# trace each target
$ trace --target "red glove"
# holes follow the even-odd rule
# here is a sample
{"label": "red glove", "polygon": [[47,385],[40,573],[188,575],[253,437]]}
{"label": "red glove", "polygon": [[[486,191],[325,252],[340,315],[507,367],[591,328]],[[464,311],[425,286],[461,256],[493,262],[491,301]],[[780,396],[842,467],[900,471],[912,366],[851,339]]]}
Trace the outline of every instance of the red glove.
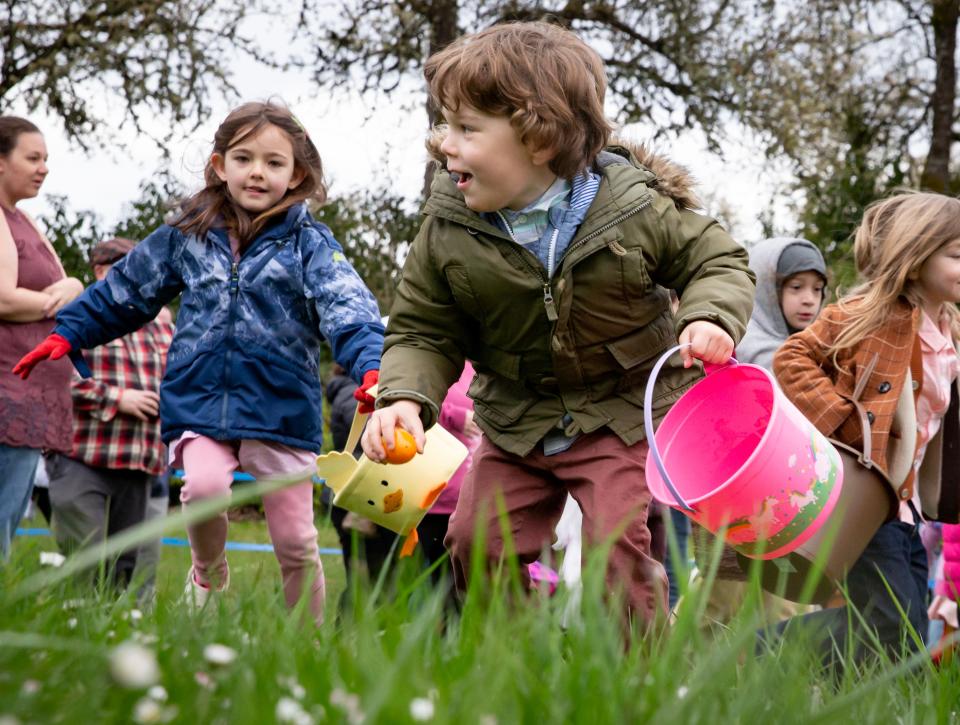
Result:
{"label": "red glove", "polygon": [[359,414],[371,414],[374,410],[375,398],[365,391],[377,384],[379,375],[379,370],[369,370],[364,374],[362,383],[358,389],[354,391],[353,396],[359,403],[358,410]]}
{"label": "red glove", "polygon": [[25,355],[15,366],[11,372],[26,380],[36,365],[42,361],[48,359],[55,360],[63,357],[72,351],[72,346],[65,338],[58,334],[51,334],[32,350]]}

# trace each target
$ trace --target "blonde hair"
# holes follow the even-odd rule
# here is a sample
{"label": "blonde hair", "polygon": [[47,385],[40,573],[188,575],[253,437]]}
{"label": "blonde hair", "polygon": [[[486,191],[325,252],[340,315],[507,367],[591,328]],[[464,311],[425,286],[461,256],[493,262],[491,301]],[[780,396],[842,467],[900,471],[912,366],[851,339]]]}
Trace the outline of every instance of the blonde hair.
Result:
{"label": "blonde hair", "polygon": [[461,37],[427,60],[424,71],[431,97],[438,107],[457,110],[462,102],[484,113],[507,116],[522,142],[536,149],[552,149],[557,153],[548,164],[552,172],[568,180],[588,167],[606,144],[611,128],[602,109],[607,82],[601,57],[572,31],[544,22],[522,22],[496,25],[474,34]]}
{"label": "blonde hair", "polygon": [[[869,204],[855,233],[854,255],[860,283],[837,302],[838,306],[847,316],[846,323],[834,343],[827,350],[836,366],[838,352],[852,348],[887,321],[899,297],[903,296],[915,307],[922,303],[914,283],[924,262],[945,244],[960,239],[960,199],[933,193],[907,192]],[[960,313],[953,304],[946,306],[953,338],[960,339]]]}

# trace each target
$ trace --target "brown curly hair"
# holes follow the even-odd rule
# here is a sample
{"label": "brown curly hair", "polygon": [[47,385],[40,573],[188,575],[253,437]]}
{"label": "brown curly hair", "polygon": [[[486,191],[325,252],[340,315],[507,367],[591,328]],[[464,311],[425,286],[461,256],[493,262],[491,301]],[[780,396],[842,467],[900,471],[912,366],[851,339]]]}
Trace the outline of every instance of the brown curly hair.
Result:
{"label": "brown curly hair", "polygon": [[612,128],[602,110],[607,85],[603,63],[599,55],[573,32],[545,22],[524,22],[495,25],[478,33],[462,37],[428,59],[424,71],[432,101],[440,108],[457,110],[461,102],[487,114],[507,116],[522,142],[535,150],[550,149],[556,152],[548,167],[558,176],[569,179],[587,168],[607,142]]}

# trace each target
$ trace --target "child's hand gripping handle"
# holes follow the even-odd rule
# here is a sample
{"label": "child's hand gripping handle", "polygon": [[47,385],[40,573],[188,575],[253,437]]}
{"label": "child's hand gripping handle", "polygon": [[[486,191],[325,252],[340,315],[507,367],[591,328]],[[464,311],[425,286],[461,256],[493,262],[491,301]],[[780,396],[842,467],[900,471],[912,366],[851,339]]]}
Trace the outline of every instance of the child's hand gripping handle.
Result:
{"label": "child's hand gripping handle", "polygon": [[[676,489],[667,472],[656,442],[652,411],[653,407],[653,397],[656,380],[661,369],[672,355],[691,345],[691,343],[685,343],[668,349],[658,360],[651,371],[645,390],[643,410],[645,430],[651,456],[658,471],[664,483],[675,500],[683,510],[690,512],[695,510],[690,506]],[[722,365],[705,364],[706,373],[710,374],[731,364],[737,364],[736,360],[731,357],[728,362]]]}

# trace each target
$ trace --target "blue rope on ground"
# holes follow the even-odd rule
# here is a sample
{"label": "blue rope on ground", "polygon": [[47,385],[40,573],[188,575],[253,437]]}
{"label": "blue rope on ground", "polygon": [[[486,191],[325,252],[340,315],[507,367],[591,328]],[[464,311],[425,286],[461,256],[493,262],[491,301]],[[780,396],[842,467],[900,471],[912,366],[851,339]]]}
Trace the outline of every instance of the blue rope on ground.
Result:
{"label": "blue rope on ground", "polygon": [[[255,482],[257,479],[247,472],[236,471],[233,475],[233,483]],[[170,482],[175,485],[182,485],[184,473],[183,469],[176,469],[171,472]],[[323,486],[325,483],[325,479],[321,478],[315,473],[311,478],[312,482],[317,486]]]}
{"label": "blue rope on ground", "polygon": [[[270,544],[264,544],[241,542],[228,542],[226,544],[226,550],[238,551],[273,552],[275,548]],[[20,536],[51,536],[50,530],[45,528],[18,528],[15,533]],[[185,539],[169,537],[163,537],[160,542],[165,546],[184,547],[189,547],[189,542]],[[320,547],[318,550],[320,555],[342,556],[342,549]]]}

